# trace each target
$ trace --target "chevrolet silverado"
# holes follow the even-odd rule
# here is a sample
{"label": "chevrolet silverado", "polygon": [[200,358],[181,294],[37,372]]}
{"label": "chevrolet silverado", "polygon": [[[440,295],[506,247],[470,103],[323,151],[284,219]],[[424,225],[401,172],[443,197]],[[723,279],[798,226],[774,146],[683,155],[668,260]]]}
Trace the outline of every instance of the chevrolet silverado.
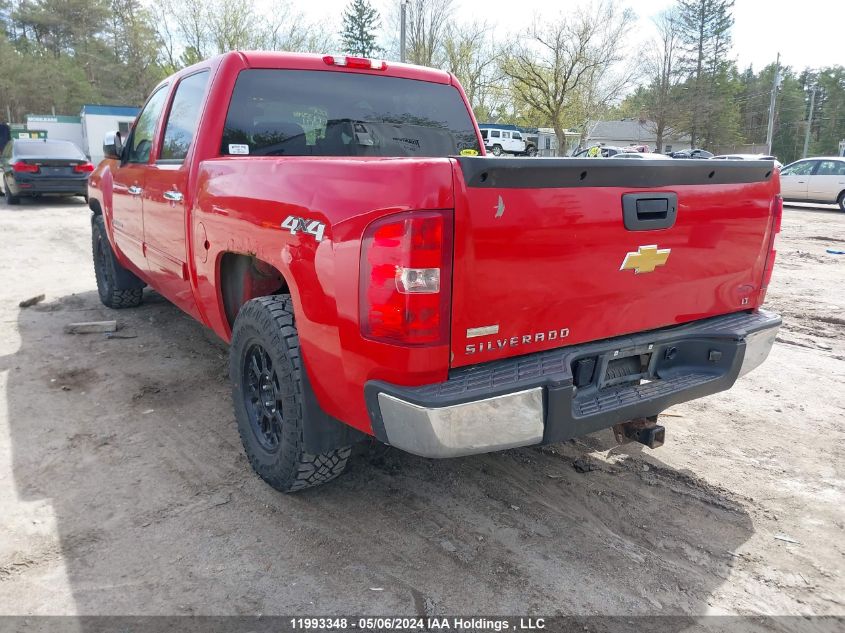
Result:
{"label": "chevrolet silverado", "polygon": [[722,391],[767,358],[781,318],[761,308],[771,276],[782,209],[777,172],[770,161],[625,161],[566,158],[488,158],[468,101],[454,76],[439,70],[355,57],[233,51],[190,67],[164,80],[150,95],[126,139],[113,132],[104,139],[105,158],[89,179],[94,264],[99,295],[106,307],[138,306],[147,284],[231,344],[229,367],[237,426],[251,465],[264,480],[281,491],[293,491],[334,479],[344,469],[353,443],[368,436],[417,455],[442,458],[555,442],[613,427],[618,439],[659,447],[666,433],[656,417],[670,405]]}

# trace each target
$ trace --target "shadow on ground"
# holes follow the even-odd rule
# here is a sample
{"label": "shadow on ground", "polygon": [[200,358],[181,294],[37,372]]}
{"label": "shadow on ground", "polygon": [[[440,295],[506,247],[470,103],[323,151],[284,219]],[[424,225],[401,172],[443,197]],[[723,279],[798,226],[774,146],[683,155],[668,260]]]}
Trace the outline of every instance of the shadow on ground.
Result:
{"label": "shadow on ground", "polygon": [[[579,473],[571,466],[577,457],[612,448],[612,434],[602,433],[568,444],[444,461],[425,460],[376,444],[359,445],[346,476],[322,488],[287,496],[276,493],[253,475],[242,453],[230,408],[225,346],[202,327],[151,292],[136,310],[113,312],[102,307],[93,291],[20,311],[20,349],[0,360],[0,371],[8,371],[8,400],[14,475],[18,495],[25,501],[49,500],[59,531],[60,545],[34,544],[24,571],[8,571],[9,579],[63,561],[78,614],[542,614],[702,614],[709,598],[730,575],[735,552],[752,534],[751,520],[731,493],[660,463],[660,452],[614,449],[612,460],[593,459],[595,470]],[[62,333],[66,322],[118,318],[120,338]]]}

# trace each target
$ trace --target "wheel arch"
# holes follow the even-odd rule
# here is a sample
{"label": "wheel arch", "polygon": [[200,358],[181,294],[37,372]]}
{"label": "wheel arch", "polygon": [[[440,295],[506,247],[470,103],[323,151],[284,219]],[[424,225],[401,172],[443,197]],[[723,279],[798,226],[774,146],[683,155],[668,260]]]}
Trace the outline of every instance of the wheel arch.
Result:
{"label": "wheel arch", "polygon": [[291,286],[283,273],[271,263],[259,258],[254,254],[226,251],[219,256],[217,266],[218,292],[222,312],[229,330],[231,331],[238,313],[243,305],[250,300],[262,296],[290,293]]}

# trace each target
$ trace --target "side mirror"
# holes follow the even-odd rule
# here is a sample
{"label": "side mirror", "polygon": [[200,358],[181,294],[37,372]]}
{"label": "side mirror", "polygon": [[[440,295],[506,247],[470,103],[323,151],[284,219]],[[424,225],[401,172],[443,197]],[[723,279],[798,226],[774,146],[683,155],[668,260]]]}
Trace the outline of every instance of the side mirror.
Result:
{"label": "side mirror", "polygon": [[105,158],[116,159],[120,160],[123,149],[122,139],[119,131],[105,133],[103,143],[103,152]]}

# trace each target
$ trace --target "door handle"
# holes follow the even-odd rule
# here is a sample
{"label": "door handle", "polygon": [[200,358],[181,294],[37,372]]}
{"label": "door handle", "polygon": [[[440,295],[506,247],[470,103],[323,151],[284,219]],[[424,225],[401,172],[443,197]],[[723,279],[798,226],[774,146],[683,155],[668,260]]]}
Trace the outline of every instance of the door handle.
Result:
{"label": "door handle", "polygon": [[139,187],[134,185],[129,187],[128,188],[127,190],[130,195],[136,196],[141,194],[143,190]]}
{"label": "door handle", "polygon": [[676,193],[655,192],[653,193],[639,193],[623,194],[622,199],[623,223],[627,230],[632,231],[653,230],[671,228],[675,223],[678,205]]}
{"label": "door handle", "polygon": [[175,202],[181,202],[183,199],[183,194],[178,191],[173,190],[171,191],[165,191],[162,196],[167,200]]}

